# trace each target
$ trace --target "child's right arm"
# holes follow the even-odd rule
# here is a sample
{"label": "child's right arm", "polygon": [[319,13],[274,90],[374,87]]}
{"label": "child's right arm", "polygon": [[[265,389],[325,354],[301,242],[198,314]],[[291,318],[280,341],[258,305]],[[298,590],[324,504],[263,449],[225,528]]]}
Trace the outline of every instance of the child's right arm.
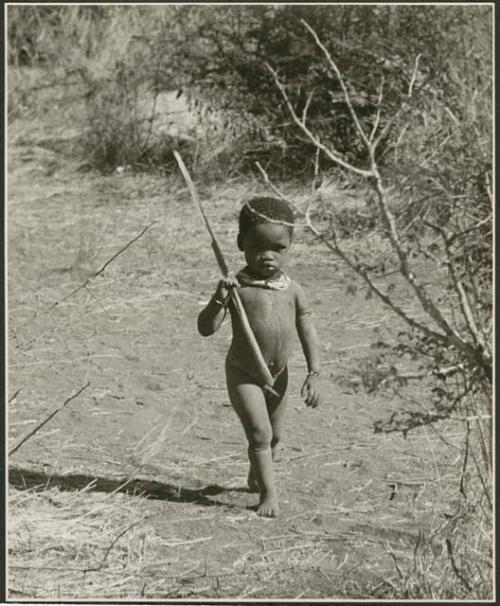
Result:
{"label": "child's right arm", "polygon": [[234,279],[228,278],[223,278],[220,281],[215,292],[204,309],[200,313],[198,317],[198,331],[203,336],[208,336],[216,332],[221,325],[225,317],[230,294],[230,288],[239,286],[238,282]]}

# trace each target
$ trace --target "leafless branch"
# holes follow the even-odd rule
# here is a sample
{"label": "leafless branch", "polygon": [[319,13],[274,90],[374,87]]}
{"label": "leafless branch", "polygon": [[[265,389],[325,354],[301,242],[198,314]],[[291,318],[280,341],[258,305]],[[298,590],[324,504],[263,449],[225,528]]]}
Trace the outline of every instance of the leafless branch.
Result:
{"label": "leafless branch", "polygon": [[303,110],[302,115],[302,121],[305,125],[306,123],[307,117],[307,113],[315,91],[314,88],[313,89],[309,95]]}
{"label": "leafless branch", "polygon": [[141,230],[142,231],[108,259],[102,266],[102,267],[90,276],[88,280],[93,279],[103,273],[108,266],[121,254],[126,251],[129,247],[143,236],[146,231],[156,223],[155,220],[148,225]]}
{"label": "leafless branch", "polygon": [[348,91],[341,73],[326,47],[322,43],[315,31],[304,19],[300,20],[313,37],[316,43],[325,56],[332,70],[333,70],[339,81],[344,97],[346,103],[357,131],[360,137],[367,147],[370,143],[354,108]]}
{"label": "leafless branch", "polygon": [[400,261],[400,271],[403,276],[411,287],[417,299],[420,303],[423,309],[434,321],[444,333],[447,337],[448,341],[470,358],[477,359],[477,352],[474,347],[455,331],[437,307],[422,285],[417,279],[410,267],[407,251],[403,247],[396,224],[395,218],[388,206],[382,181],[375,159],[372,154],[372,169],[375,175],[375,187],[377,195],[377,200],[380,211],[388,233],[390,242]]}
{"label": "leafless branch", "polygon": [[324,145],[319,139],[306,125],[298,116],[289,99],[288,95],[275,70],[266,62],[266,66],[272,75],[276,85],[280,92],[294,121],[297,125],[312,143],[323,151],[333,162],[350,171],[365,177],[369,177],[372,176],[372,172],[355,166],[344,160],[339,153],[339,152]]}
{"label": "leafless branch", "polygon": [[390,130],[394,124],[402,109],[402,105],[397,111],[395,111],[391,118],[387,121],[384,127],[379,134],[373,143],[372,143],[374,152],[380,143],[388,134]]}
{"label": "leafless branch", "polygon": [[489,354],[489,348],[486,342],[478,328],[473,315],[468,297],[462,282],[458,276],[456,270],[454,258],[451,248],[451,243],[454,236],[450,237],[442,227],[428,221],[423,222],[440,234],[444,243],[447,264],[450,278],[459,297],[460,308],[468,329],[476,344],[480,346],[483,351]]}
{"label": "leafless branch", "polygon": [[492,192],[491,179],[490,177],[487,173],[485,176],[486,186],[486,190],[490,203],[493,213],[494,205],[494,201]]}
{"label": "leafless branch", "polygon": [[33,428],[28,431],[23,437],[18,440],[14,447],[9,450],[9,457],[13,454],[31,437],[37,432],[51,419],[63,408],[70,402],[76,398],[90,385],[90,381],[89,381],[75,393],[68,398],[60,405],[51,411],[50,414],[45,417]]}
{"label": "leafless branch", "polygon": [[381,113],[383,98],[384,77],[382,74],[379,90],[376,115],[373,127],[369,137],[369,142],[372,143],[379,125]]}
{"label": "leafless branch", "polygon": [[[408,256],[402,245],[396,225],[395,219],[387,204],[381,177],[375,159],[375,145],[367,137],[351,102],[350,96],[338,67],[314,30],[305,20],[300,20],[313,37],[316,43],[320,47],[337,77],[341,87],[354,124],[361,139],[365,145],[370,156],[371,164],[371,175],[375,180],[378,197],[379,207],[387,228],[392,246],[400,260],[402,274],[412,287],[423,308],[454,343],[462,349],[466,344],[463,340],[452,328],[427,294],[424,288],[417,280],[413,272],[409,270]],[[416,59],[409,94],[413,87],[420,55]]]}
{"label": "leafless branch", "polygon": [[415,59],[415,63],[410,82],[408,92],[408,98],[412,97],[413,89],[415,83],[418,71],[418,67],[419,61],[422,56],[420,52]]}
{"label": "leafless branch", "polygon": [[99,270],[90,274],[83,283],[78,286],[61,299],[51,304],[47,308],[36,313],[22,325],[24,326],[30,323],[42,314],[49,313],[50,311],[68,300],[81,290],[86,288],[92,279],[102,274],[109,265],[120,255],[124,252],[134,243],[142,237],[146,231],[156,223],[156,221],[154,221],[141,230],[141,232],[115,253],[105,262]]}
{"label": "leafless branch", "polygon": [[453,234],[449,235],[449,242],[450,244],[455,240],[481,227],[491,221],[492,215],[490,215],[476,224],[463,230],[463,231]]}
{"label": "leafless branch", "polygon": [[314,176],[311,185],[311,195],[309,200],[309,204],[312,203],[313,195],[318,183],[319,165],[320,148],[316,148],[315,160],[314,169]]}

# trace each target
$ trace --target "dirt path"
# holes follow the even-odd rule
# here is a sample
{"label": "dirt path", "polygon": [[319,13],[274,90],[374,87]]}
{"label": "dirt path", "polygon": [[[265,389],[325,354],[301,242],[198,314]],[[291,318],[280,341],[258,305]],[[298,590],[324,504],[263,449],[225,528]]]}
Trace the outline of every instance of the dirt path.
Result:
{"label": "dirt path", "polygon": [[[227,400],[222,365],[230,336],[229,325],[207,340],[196,332],[196,316],[219,277],[201,225],[181,183],[143,176],[113,175],[106,177],[78,172],[45,146],[12,148],[9,181],[9,398],[9,433],[12,441],[89,379],[90,388],[10,458],[12,492],[10,576],[12,595],[44,597],[103,597],[334,598],[382,594],[396,574],[391,551],[407,559],[436,489],[433,479],[436,462],[444,466],[437,437],[423,430],[408,437],[374,435],[373,423],[395,405],[341,386],[336,380],[350,371],[367,352],[373,327],[393,325],[383,310],[362,295],[346,296],[347,279],[337,262],[298,233],[289,272],[309,291],[322,343],[325,372],[325,402],[321,410],[308,410],[298,397],[305,366],[298,344],[291,362],[291,391],[284,448],[276,470],[283,514],[277,521],[259,519],[252,510],[257,498],[244,489],[247,470],[243,432]],[[125,506],[131,508],[130,521],[141,512],[143,540],[148,542],[148,554],[134,555],[137,547],[131,537],[127,558],[120,540],[110,549],[100,570],[81,574],[70,569],[85,556],[71,556],[70,541],[61,537],[59,553],[42,554],[44,519],[56,519],[62,527],[85,506],[91,511],[97,499],[117,510],[116,537],[128,522],[118,516]],[[220,189],[200,188],[233,269],[242,263],[234,245],[239,200],[249,186],[234,181]],[[146,234],[110,265],[106,272],[64,300],[87,277],[152,221],[157,221]],[[17,504],[23,491],[45,486],[37,509],[27,515]],[[127,561],[121,569],[115,551]],[[81,490],[95,478],[93,490]],[[121,581],[110,585],[108,573]],[[29,528],[23,536],[20,520]],[[26,546],[27,534],[35,547]]]}

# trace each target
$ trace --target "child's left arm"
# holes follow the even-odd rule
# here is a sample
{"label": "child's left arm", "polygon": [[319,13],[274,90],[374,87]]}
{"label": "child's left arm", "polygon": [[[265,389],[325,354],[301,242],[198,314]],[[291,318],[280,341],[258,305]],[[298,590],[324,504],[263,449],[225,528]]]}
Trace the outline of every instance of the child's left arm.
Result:
{"label": "child's left arm", "polygon": [[315,408],[321,403],[321,394],[319,388],[319,384],[321,368],[321,364],[319,348],[319,339],[312,320],[312,313],[308,306],[306,298],[303,290],[297,283],[296,300],[296,326],[299,337],[307,364],[308,369],[308,373],[301,390],[301,396],[305,398],[306,405]]}

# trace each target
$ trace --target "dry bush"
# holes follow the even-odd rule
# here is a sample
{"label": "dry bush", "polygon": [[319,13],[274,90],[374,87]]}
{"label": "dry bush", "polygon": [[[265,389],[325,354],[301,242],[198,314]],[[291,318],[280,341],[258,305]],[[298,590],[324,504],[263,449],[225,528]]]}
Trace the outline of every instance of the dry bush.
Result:
{"label": "dry bush", "polygon": [[[485,67],[479,76],[473,65],[477,53],[487,53],[488,43],[479,50],[471,28],[458,21],[449,36],[462,45],[456,55],[446,63],[443,56],[443,72],[427,79],[421,53],[416,55],[412,70],[407,76],[408,90],[398,109],[385,104],[384,89],[388,85],[382,77],[378,89],[378,106],[374,123],[367,128],[351,99],[351,92],[333,56],[312,27],[303,21],[331,75],[341,88],[359,144],[365,147],[365,160],[352,162],[334,143],[325,143],[306,110],[298,111],[278,71],[267,62],[267,67],[296,127],[316,149],[315,176],[305,210],[290,202],[304,221],[303,226],[349,267],[371,297],[377,298],[395,314],[403,326],[396,343],[379,341],[376,354],[359,370],[361,382],[369,392],[390,387],[400,396],[408,380],[398,367],[402,360],[417,368],[414,378],[422,380],[416,393],[404,396],[413,404],[374,424],[376,432],[409,431],[450,418],[462,425],[464,439],[459,458],[460,510],[452,515],[453,523],[437,528],[433,537],[425,537],[416,551],[413,566],[400,571],[399,589],[405,597],[464,597],[482,599],[492,591],[489,581],[485,590],[485,579],[491,578],[492,498],[492,284],[491,97],[491,72]],[[374,255],[345,246],[346,229],[337,208],[329,212],[330,229],[320,230],[313,220],[320,155],[326,156],[347,173],[363,179],[372,192],[373,206],[367,205],[375,228],[366,238],[367,242],[377,231],[388,243]],[[379,280],[389,268],[395,270],[399,279],[391,288]],[[403,289],[412,295],[414,305],[402,307],[398,293]],[[271,181],[262,166],[257,166],[274,194],[287,199]],[[441,560],[434,558],[434,542],[445,544]],[[474,565],[479,551],[486,570],[484,577]],[[480,544],[470,539],[476,534],[481,536]],[[452,591],[453,576],[460,588]],[[485,15],[475,14],[477,25]],[[315,89],[306,92],[311,100]]]}
{"label": "dry bush", "polygon": [[169,164],[174,165],[172,150],[180,148],[187,158],[193,159],[199,146],[194,139],[194,119],[184,107],[184,116],[179,116],[178,104],[165,93],[176,89],[176,82],[163,72],[168,58],[168,49],[156,47],[158,33],[170,21],[170,7],[100,7],[64,6],[54,7],[32,6],[10,6],[7,21],[9,37],[9,81],[8,116],[11,121],[18,117],[42,116],[53,107],[41,98],[40,91],[61,88],[65,93],[79,96],[84,105],[83,114],[77,117],[83,128],[80,150],[90,165],[106,171],[125,166],[144,169],[159,166],[168,170]]}

